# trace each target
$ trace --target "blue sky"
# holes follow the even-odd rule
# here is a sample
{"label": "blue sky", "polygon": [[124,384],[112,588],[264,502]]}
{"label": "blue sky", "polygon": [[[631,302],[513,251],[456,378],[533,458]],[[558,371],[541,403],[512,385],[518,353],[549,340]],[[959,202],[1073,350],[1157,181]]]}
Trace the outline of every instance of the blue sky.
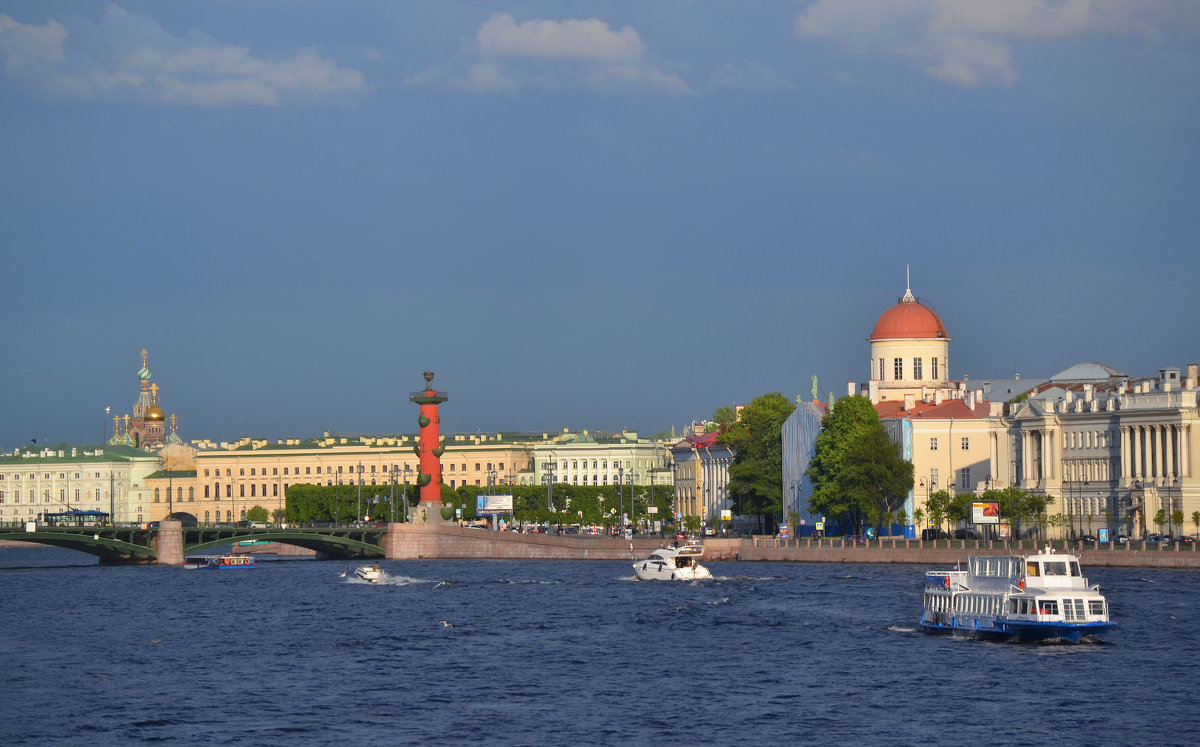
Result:
{"label": "blue sky", "polygon": [[1100,361],[1136,376],[1200,360],[1196,315],[1200,222],[1200,3],[1162,0],[817,0],[813,2],[255,2],[0,2],[0,213],[3,289],[0,444],[96,440],[107,406],[128,413],[137,393],[138,352],[145,346],[166,412],[177,414],[184,439],[415,431],[416,408],[407,399],[430,368],[449,395],[442,430],[668,429],[770,391],[807,395],[812,374],[834,395],[868,376],[866,339],[877,317],[903,294],[908,263],[914,292],[938,311],[950,332],[952,377],[1046,376],[1081,361]]}

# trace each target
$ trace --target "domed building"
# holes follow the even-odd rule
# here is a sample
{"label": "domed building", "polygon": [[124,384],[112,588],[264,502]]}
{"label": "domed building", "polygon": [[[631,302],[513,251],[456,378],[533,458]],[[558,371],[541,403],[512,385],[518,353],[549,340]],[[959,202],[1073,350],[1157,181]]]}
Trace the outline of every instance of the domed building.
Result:
{"label": "domed building", "polygon": [[[866,388],[872,403],[890,400],[904,400],[907,395],[913,395],[914,401],[925,402],[944,396],[947,389],[957,389],[957,384],[949,381],[949,343],[951,339],[939,315],[913,295],[910,287],[895,305],[884,311],[878,319],[868,339],[870,346],[869,376]],[[852,383],[850,393],[856,394],[855,387]]]}
{"label": "domed building", "polygon": [[167,416],[158,403],[158,384],[150,382],[151,374],[147,366],[147,352],[144,348],[141,352],[141,367],[137,374],[140,384],[139,395],[132,408],[132,415],[114,416],[114,431],[109,443],[124,445],[150,450],[156,450],[168,445],[182,443],[175,431],[175,415],[170,416],[171,424],[170,433],[167,433]]}

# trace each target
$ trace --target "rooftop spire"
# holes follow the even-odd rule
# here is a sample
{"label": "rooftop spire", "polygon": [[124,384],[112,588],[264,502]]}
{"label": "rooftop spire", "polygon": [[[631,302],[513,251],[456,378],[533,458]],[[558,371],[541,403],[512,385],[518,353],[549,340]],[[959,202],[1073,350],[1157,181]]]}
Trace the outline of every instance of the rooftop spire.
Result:
{"label": "rooftop spire", "polygon": [[909,266],[906,262],[906,291],[904,295],[899,301],[903,303],[913,303],[917,300],[913,295],[911,291],[910,270]]}

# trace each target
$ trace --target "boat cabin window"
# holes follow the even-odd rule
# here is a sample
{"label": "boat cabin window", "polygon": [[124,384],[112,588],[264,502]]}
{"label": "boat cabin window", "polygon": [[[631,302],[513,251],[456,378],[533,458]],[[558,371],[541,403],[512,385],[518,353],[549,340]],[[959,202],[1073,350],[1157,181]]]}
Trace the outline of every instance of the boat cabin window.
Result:
{"label": "boat cabin window", "polygon": [[1094,616],[1105,615],[1104,604],[1105,604],[1103,600],[1089,600],[1089,613]]}
{"label": "boat cabin window", "polygon": [[1072,560],[1069,564],[1070,571],[1070,575],[1076,577],[1080,577],[1081,575],[1078,562]]}
{"label": "boat cabin window", "polygon": [[1046,576],[1064,576],[1068,575],[1067,563],[1064,561],[1052,561],[1043,563]]}
{"label": "boat cabin window", "polygon": [[1026,576],[1039,576],[1040,574],[1039,566],[1037,562],[1030,561],[1026,563]]}
{"label": "boat cabin window", "polygon": [[1041,614],[1058,615],[1058,602],[1055,600],[1046,600],[1041,602],[1040,607]]}

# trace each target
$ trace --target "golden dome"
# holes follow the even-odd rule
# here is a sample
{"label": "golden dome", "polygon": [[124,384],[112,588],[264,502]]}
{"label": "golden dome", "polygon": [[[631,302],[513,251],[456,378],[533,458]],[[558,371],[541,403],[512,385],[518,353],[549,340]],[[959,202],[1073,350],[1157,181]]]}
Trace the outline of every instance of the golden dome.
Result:
{"label": "golden dome", "polygon": [[143,417],[145,421],[165,421],[165,415],[162,409],[155,404],[150,406],[144,413]]}

